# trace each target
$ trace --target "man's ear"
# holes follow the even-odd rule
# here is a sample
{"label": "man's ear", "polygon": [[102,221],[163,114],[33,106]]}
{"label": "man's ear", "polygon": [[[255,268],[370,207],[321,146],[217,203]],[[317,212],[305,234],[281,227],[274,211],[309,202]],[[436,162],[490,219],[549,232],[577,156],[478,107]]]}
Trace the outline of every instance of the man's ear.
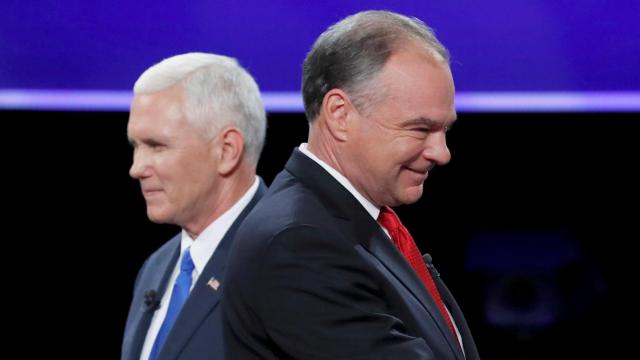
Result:
{"label": "man's ear", "polygon": [[218,173],[223,176],[231,174],[238,166],[241,162],[244,154],[244,139],[243,135],[239,129],[233,127],[229,127],[222,130],[218,135],[218,149],[217,153],[218,159]]}
{"label": "man's ear", "polygon": [[329,131],[337,141],[346,141],[348,137],[349,122],[355,114],[355,109],[348,96],[342,89],[332,89],[325,94],[321,107],[321,112],[323,113],[326,120],[326,125]]}

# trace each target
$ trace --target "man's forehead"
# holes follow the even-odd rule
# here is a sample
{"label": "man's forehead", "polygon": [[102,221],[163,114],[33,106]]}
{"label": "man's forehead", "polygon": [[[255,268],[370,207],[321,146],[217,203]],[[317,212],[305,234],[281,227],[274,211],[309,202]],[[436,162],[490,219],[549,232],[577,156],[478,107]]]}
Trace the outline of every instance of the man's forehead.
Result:
{"label": "man's forehead", "polygon": [[163,91],[159,92],[144,94],[135,94],[131,107],[130,122],[133,120],[151,120],[159,118],[164,118],[167,120],[178,120],[183,117],[184,113],[181,97],[178,97],[174,94]]}

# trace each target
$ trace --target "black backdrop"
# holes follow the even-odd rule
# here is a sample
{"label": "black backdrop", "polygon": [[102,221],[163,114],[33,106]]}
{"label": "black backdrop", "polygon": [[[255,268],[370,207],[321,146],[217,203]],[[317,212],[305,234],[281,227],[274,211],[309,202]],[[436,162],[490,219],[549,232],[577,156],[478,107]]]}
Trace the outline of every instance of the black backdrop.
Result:
{"label": "black backdrop", "polygon": [[[489,114],[462,113],[448,138],[453,157],[451,164],[435,170],[427,181],[423,198],[417,203],[397,210],[423,251],[430,251],[439,270],[465,311],[484,359],[612,358],[623,353],[631,340],[625,336],[632,311],[628,293],[634,293],[636,256],[632,249],[639,238],[635,226],[638,216],[636,161],[638,154],[636,138],[640,127],[636,114],[577,113]],[[7,230],[4,249],[5,295],[19,316],[12,328],[15,336],[26,359],[39,354],[60,354],[64,358],[119,359],[120,344],[135,274],[147,256],[178,230],[173,226],[151,224],[146,218],[144,204],[137,183],[127,176],[132,154],[126,139],[127,113],[2,111],[5,200],[4,226]],[[577,243],[576,257],[561,267],[533,273],[518,268],[517,257],[500,255],[489,258],[487,263],[514,262],[509,270],[482,272],[470,265],[471,259],[485,256],[470,252],[469,242],[508,232],[516,245],[520,238],[517,234],[561,234]],[[302,114],[270,114],[267,142],[258,170],[268,184],[282,167],[294,146],[306,139],[307,125]],[[546,325],[528,325],[526,316],[547,299],[540,293],[541,280],[554,286],[556,310]],[[553,246],[532,253],[542,263],[554,258]],[[497,279],[502,300],[496,306],[488,296]],[[511,324],[489,319],[488,313],[511,314]]]}

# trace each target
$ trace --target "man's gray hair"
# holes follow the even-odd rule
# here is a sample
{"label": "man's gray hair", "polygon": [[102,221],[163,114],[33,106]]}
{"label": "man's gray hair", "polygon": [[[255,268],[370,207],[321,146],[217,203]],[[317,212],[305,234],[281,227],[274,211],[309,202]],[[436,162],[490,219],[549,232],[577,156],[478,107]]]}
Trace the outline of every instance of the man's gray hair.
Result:
{"label": "man's gray hair", "polygon": [[302,89],[306,116],[309,122],[313,122],[318,115],[325,94],[332,89],[342,89],[348,94],[359,111],[366,112],[371,105],[382,100],[386,95],[382,89],[373,87],[370,81],[383,67],[393,53],[410,44],[424,45],[425,49],[434,59],[449,62],[449,53],[435,36],[433,31],[421,20],[386,11],[365,11],[350,16],[333,25],[321,34],[304,61]]}
{"label": "man's gray hair", "polygon": [[145,94],[164,90],[180,82],[184,90],[184,109],[187,119],[197,131],[202,131],[205,136],[212,138],[222,129],[227,126],[234,126],[240,129],[243,134],[245,142],[245,159],[256,165],[264,144],[266,129],[266,116],[259,89],[255,81],[247,71],[241,67],[235,59],[219,55],[203,53],[187,53],[168,58],[149,68],[139,77],[134,86],[134,94]]}

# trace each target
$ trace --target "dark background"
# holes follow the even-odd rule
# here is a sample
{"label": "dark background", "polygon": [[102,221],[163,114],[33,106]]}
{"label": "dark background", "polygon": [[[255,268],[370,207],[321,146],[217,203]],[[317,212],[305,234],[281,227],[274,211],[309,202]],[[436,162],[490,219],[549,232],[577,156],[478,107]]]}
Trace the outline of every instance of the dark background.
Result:
{"label": "dark background", "polygon": [[[423,198],[417,203],[397,210],[423,252],[430,252],[442,276],[463,306],[483,359],[621,358],[632,343],[631,296],[637,283],[635,276],[638,207],[637,197],[638,113],[544,113],[492,114],[462,113],[448,138],[453,157],[451,164],[435,170],[427,181]],[[127,176],[132,154],[126,139],[127,112],[42,112],[2,111],[6,195],[5,228],[9,229],[4,252],[7,280],[4,294],[19,309],[20,321],[12,325],[13,337],[30,345],[19,347],[25,359],[37,353],[66,358],[119,359],[121,339],[135,276],[144,259],[179,230],[172,226],[151,224],[146,217],[144,202],[137,183]],[[302,114],[270,114],[266,146],[258,170],[268,184],[283,166],[294,146],[306,139],[307,125]]]}

